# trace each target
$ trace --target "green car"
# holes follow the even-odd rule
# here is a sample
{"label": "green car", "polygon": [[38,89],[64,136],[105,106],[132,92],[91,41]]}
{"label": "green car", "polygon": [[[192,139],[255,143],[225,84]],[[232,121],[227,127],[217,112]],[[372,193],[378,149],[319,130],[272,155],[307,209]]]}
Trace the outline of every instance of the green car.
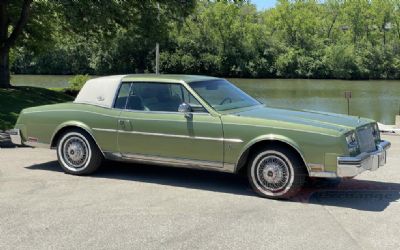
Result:
{"label": "green car", "polygon": [[99,168],[103,160],[109,160],[205,169],[235,173],[246,173],[250,183],[255,192],[264,197],[273,198],[289,198],[301,189],[307,177],[335,178],[342,177],[353,177],[366,170],[376,170],[386,163],[386,152],[390,145],[388,141],[381,140],[376,122],[368,119],[329,113],[280,109],[268,107],[248,95],[224,79],[202,76],[176,75],[125,75],[103,77],[90,80],[86,83],[73,103],[66,103],[29,108],[22,111],[11,135],[13,143],[37,147],[44,146],[56,149],[60,166],[69,174],[82,175],[91,174]]}

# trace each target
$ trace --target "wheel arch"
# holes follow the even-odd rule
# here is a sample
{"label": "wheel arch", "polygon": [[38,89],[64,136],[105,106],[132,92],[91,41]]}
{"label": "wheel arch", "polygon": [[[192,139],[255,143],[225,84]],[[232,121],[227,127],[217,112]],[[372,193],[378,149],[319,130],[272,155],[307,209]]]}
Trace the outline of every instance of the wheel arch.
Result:
{"label": "wheel arch", "polygon": [[301,150],[299,145],[293,140],[285,136],[272,134],[267,134],[269,135],[264,135],[256,138],[252,140],[245,146],[236,162],[235,172],[238,173],[242,171],[246,168],[246,164],[248,160],[250,153],[262,147],[273,145],[280,145],[288,148],[294,152],[302,161],[308,173],[311,173],[306,160],[302,151]]}
{"label": "wheel arch", "polygon": [[76,121],[70,121],[62,124],[58,126],[52,136],[50,144],[50,148],[54,149],[55,148],[57,147],[57,144],[61,136],[64,132],[69,130],[72,129],[79,129],[85,131],[93,140],[100,151],[103,155],[104,157],[104,154],[97,142],[90,127],[84,123]]}

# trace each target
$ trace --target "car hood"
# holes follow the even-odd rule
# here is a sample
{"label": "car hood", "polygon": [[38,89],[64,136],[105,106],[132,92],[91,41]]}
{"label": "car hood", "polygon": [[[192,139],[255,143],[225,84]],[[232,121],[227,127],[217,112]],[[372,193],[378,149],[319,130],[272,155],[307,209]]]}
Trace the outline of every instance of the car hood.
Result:
{"label": "car hood", "polygon": [[292,110],[288,109],[274,108],[263,106],[258,107],[233,113],[230,114],[243,117],[271,120],[306,125],[334,130],[340,132],[346,132],[375,121],[369,119],[346,115],[340,114],[316,111],[308,110]]}

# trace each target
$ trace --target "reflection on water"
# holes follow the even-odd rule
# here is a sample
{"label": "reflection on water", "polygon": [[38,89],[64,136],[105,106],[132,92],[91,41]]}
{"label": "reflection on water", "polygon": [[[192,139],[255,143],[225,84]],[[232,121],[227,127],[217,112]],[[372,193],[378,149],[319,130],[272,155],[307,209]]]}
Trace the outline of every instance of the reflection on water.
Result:
{"label": "reflection on water", "polygon": [[253,96],[261,100],[270,106],[300,109],[308,109],[325,111],[339,113],[347,113],[347,102],[344,96],[344,91],[352,91],[352,98],[350,101],[350,113],[353,115],[371,118],[386,124],[394,124],[395,119],[395,115],[399,113],[400,105],[400,81],[352,81],[334,80],[272,79],[231,79],[229,80]]}
{"label": "reflection on water", "polygon": [[[235,84],[253,96],[261,100],[270,106],[300,109],[308,109],[326,111],[340,113],[347,113],[347,103],[344,97],[344,91],[352,91],[352,98],[350,102],[350,113],[353,115],[371,118],[387,124],[394,124],[395,115],[399,113],[400,105],[400,81],[354,81],[332,80],[315,80],[293,79],[229,79]],[[12,77],[13,84],[21,86],[23,85],[54,88],[66,87],[71,76],[17,75]]]}

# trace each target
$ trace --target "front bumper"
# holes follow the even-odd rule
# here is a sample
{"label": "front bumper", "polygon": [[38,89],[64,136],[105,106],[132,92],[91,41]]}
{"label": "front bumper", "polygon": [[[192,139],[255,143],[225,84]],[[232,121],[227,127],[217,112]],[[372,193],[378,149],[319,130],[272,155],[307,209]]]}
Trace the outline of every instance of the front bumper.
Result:
{"label": "front bumper", "polygon": [[23,143],[21,134],[20,129],[13,129],[9,131],[10,138],[12,143],[16,145],[22,145]]}
{"label": "front bumper", "polygon": [[357,156],[353,157],[338,157],[337,160],[337,173],[336,173],[338,177],[353,177],[367,170],[374,171],[380,167],[386,164],[387,151],[391,146],[390,142],[386,141],[381,141],[377,146],[377,150],[373,152],[367,153],[364,152]]}

